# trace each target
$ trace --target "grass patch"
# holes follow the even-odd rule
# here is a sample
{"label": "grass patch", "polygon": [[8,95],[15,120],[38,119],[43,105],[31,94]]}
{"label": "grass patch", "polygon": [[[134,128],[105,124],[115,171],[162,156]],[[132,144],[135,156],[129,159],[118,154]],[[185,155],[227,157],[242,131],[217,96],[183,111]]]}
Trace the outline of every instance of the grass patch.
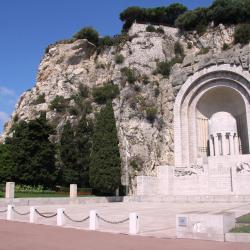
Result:
{"label": "grass patch", "polygon": [[236,217],[236,222],[239,223],[249,223],[250,225],[250,213],[248,214],[246,214],[237,218]]}
{"label": "grass patch", "polygon": [[229,231],[232,233],[250,233],[250,225],[248,226],[243,226],[238,228],[234,228]]}

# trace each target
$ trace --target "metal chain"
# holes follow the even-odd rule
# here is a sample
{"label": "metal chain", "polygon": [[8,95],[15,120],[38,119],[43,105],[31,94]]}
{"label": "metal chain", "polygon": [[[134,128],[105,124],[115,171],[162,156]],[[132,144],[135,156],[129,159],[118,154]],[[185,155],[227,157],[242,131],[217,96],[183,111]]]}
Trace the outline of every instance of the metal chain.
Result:
{"label": "metal chain", "polygon": [[4,213],[7,212],[7,209],[3,210],[1,210],[0,213]]}
{"label": "metal chain", "polygon": [[23,216],[31,214],[30,213],[30,211],[23,213],[22,213],[18,211],[13,207],[12,206],[12,210],[17,214]]}
{"label": "metal chain", "polygon": [[110,224],[121,224],[126,222],[129,221],[129,218],[124,219],[119,221],[111,221],[106,219],[102,217],[98,214],[96,215],[97,217],[98,218],[103,221]]}
{"label": "metal chain", "polygon": [[[52,218],[58,215],[56,214],[58,213],[53,213],[53,214],[47,212],[45,213],[41,213],[36,209],[35,208],[36,213],[42,217],[47,218]],[[52,215],[44,215],[46,214],[50,214]]]}
{"label": "metal chain", "polygon": [[81,220],[77,220],[73,219],[68,215],[64,212],[66,211],[63,211],[63,213],[67,219],[68,219],[73,222],[80,222],[78,223],[86,221],[91,217],[88,216]]}

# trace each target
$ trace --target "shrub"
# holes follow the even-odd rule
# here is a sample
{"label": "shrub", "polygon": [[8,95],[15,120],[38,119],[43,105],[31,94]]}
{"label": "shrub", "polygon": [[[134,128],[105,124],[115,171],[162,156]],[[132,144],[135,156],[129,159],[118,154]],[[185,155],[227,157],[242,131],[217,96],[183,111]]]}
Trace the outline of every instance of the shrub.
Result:
{"label": "shrub", "polygon": [[206,48],[201,48],[198,54],[196,55],[203,55],[208,53],[209,52],[209,48],[208,47]]}
{"label": "shrub", "polygon": [[159,87],[158,87],[154,89],[154,93],[155,97],[158,97],[160,93],[160,91]]}
{"label": "shrub", "polygon": [[38,105],[44,103],[45,103],[45,93],[41,94],[37,97],[37,98],[33,103],[33,104]]}
{"label": "shrub", "polygon": [[69,108],[69,114],[73,116],[77,116],[79,113],[79,109],[78,111],[77,107],[73,106]]}
{"label": "shrub", "polygon": [[171,70],[171,66],[172,66],[170,62],[168,61],[162,61],[164,62],[159,62],[157,66],[156,73],[163,75],[165,77],[169,77]]}
{"label": "shrub", "polygon": [[161,25],[174,26],[175,21],[177,17],[184,13],[187,9],[184,5],[178,3],[174,3],[166,7],[148,8],[142,8],[134,6],[135,7],[130,7],[126,9],[121,13],[120,14],[120,19],[124,22],[123,29],[125,31],[129,29],[132,24],[136,21],[139,23],[150,23],[158,25],[160,24]]}
{"label": "shrub", "polygon": [[149,32],[156,32],[156,30],[154,26],[153,25],[149,25],[146,27],[146,31]]}
{"label": "shrub", "polygon": [[89,90],[88,86],[81,84],[79,84],[79,95],[83,98],[87,98],[89,95]]}
{"label": "shrub", "polygon": [[122,64],[124,61],[124,56],[121,54],[117,54],[115,57],[115,63],[118,64]]}
{"label": "shrub", "polygon": [[111,100],[115,98],[119,94],[119,90],[118,86],[113,84],[114,83],[107,83],[100,87],[97,87],[93,88],[92,94],[95,102],[99,104],[104,104],[109,100]]}
{"label": "shrub", "polygon": [[224,42],[222,49],[225,50],[229,49],[229,45],[225,43]]}
{"label": "shrub", "polygon": [[98,45],[99,39],[99,35],[97,31],[91,27],[86,27],[84,28],[83,28],[74,35],[73,37],[77,39],[86,39],[90,42],[96,45]]}
{"label": "shrub", "polygon": [[192,42],[188,42],[187,45],[187,47],[188,49],[192,49],[193,46]]}
{"label": "shrub", "polygon": [[162,27],[158,27],[156,30],[157,33],[164,34],[165,32],[163,28]]}
{"label": "shrub", "polygon": [[202,25],[207,26],[209,22],[209,20],[207,16],[208,9],[206,8],[197,8],[197,9],[190,11],[187,12],[179,16],[177,20],[176,21],[176,25],[179,29],[184,30],[188,30],[186,31],[192,30],[196,30],[199,25]]}
{"label": "shrub", "polygon": [[249,43],[250,39],[250,24],[241,24],[237,26],[235,30],[234,37],[235,44],[238,43],[245,44]]}
{"label": "shrub", "polygon": [[135,83],[136,80],[137,82],[137,78],[134,70],[127,67],[125,67],[121,69],[121,74],[126,78],[126,82],[127,81],[131,84]]}
{"label": "shrub", "polygon": [[52,110],[56,110],[57,112],[61,112],[65,111],[66,107],[67,107],[67,103],[65,98],[62,96],[56,96],[51,102],[49,107],[51,111]]}
{"label": "shrub", "polygon": [[98,46],[101,47],[109,47],[114,45],[114,39],[112,37],[108,36],[104,36],[104,37],[99,39]]}
{"label": "shrub", "polygon": [[175,54],[176,56],[183,57],[184,55],[184,51],[183,46],[179,43],[181,42],[177,42],[174,44],[174,48]]}
{"label": "shrub", "polygon": [[149,122],[153,123],[155,121],[157,113],[157,108],[154,106],[150,106],[152,107],[147,107],[146,110],[146,117]]}
{"label": "shrub", "polygon": [[201,36],[202,35],[206,32],[207,28],[207,25],[200,24],[196,26],[196,30],[199,36],[200,35]]}
{"label": "shrub", "polygon": [[142,78],[142,82],[145,86],[146,85],[151,81],[149,81],[149,77],[148,76],[144,74],[143,76],[142,74],[141,80]]}

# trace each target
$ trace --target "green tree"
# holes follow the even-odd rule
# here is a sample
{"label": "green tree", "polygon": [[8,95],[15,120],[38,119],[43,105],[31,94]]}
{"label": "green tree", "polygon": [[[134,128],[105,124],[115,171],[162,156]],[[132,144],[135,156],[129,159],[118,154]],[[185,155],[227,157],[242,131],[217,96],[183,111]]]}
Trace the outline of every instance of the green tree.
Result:
{"label": "green tree", "polygon": [[53,143],[51,143],[49,139],[50,135],[54,133],[54,131],[51,126],[48,125],[46,118],[43,113],[39,118],[29,121],[30,122],[21,121],[14,126],[13,131],[13,137],[6,141],[8,145],[9,143],[12,153],[12,158],[15,163],[15,178],[16,182],[21,184],[36,185],[42,185],[46,187],[52,187],[55,182],[57,176],[57,172],[55,166],[55,147]]}
{"label": "green tree", "polygon": [[121,179],[121,163],[119,150],[117,133],[115,121],[114,114],[111,101],[109,101],[96,117],[96,123],[94,129],[92,150],[91,157],[89,174],[90,178],[90,183],[91,187],[95,189],[97,193],[102,194],[106,194],[111,195],[119,187]]}
{"label": "green tree", "polygon": [[15,178],[15,170],[16,172],[15,164],[13,160],[12,155],[11,145],[9,144],[0,144],[0,183],[2,182],[11,181],[15,181],[14,176]]}
{"label": "green tree", "polygon": [[93,130],[93,125],[91,120],[86,119],[86,116],[83,116],[80,121],[77,127],[75,128],[72,127],[69,122],[66,123],[63,130],[60,142],[60,157],[62,164],[62,185],[68,185],[72,183],[76,183],[80,186],[85,187],[89,186],[89,180],[88,173],[89,169],[90,157],[91,146],[92,142],[91,142]]}
{"label": "green tree", "polygon": [[73,37],[77,39],[86,39],[90,42],[96,45],[98,45],[99,39],[99,35],[98,33],[94,28],[90,27],[85,27],[83,28],[74,35]]}

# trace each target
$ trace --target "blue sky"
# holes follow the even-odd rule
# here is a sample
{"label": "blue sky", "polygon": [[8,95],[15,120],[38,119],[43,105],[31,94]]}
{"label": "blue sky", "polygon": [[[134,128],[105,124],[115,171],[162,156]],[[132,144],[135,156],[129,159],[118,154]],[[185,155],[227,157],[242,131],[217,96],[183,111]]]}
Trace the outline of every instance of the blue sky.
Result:
{"label": "blue sky", "polygon": [[175,2],[180,2],[187,6],[191,9],[200,6],[207,6],[211,4],[212,0],[176,0],[174,1],[162,0],[63,0],[1,0],[0,7],[0,110],[0,134],[4,123],[12,112],[19,96],[26,90],[34,86],[37,69],[45,49],[47,45],[53,43],[58,40],[69,38],[77,31],[84,26],[92,26],[97,29],[101,35],[112,35],[117,34],[121,31],[122,24],[119,19],[119,13],[126,8],[130,6],[152,7],[168,5]]}

